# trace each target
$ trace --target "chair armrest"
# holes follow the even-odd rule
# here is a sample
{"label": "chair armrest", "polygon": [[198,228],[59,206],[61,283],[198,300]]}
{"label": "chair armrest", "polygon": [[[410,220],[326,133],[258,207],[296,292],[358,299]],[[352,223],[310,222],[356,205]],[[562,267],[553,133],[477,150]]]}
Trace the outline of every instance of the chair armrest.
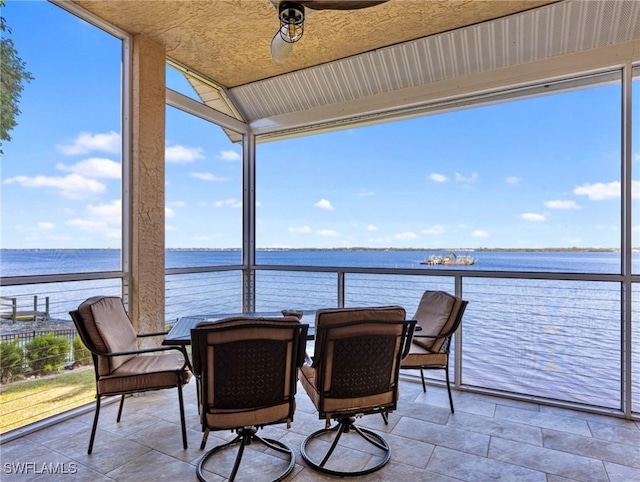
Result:
{"label": "chair armrest", "polygon": [[141,354],[158,352],[174,350],[180,351],[184,355],[186,355],[186,352],[183,347],[173,346],[161,346],[157,347],[145,348],[140,349],[120,352],[114,352],[106,354],[97,354],[105,357],[111,357],[127,355],[137,355]]}
{"label": "chair armrest", "polygon": [[149,333],[137,334],[137,337],[139,338],[146,337],[161,336],[165,336],[170,332],[166,331],[165,332]]}
{"label": "chair armrest", "polygon": [[412,340],[414,336],[415,327],[416,327],[417,322],[414,318],[414,320],[406,320],[405,323],[409,326],[406,333],[406,337],[403,341],[404,345],[401,355],[401,359],[406,358],[409,354]]}
{"label": "chair armrest", "polygon": [[308,324],[299,325],[300,327],[298,348],[298,352],[296,358],[296,367],[299,368],[304,364],[307,355],[306,352],[307,334],[309,326]]}

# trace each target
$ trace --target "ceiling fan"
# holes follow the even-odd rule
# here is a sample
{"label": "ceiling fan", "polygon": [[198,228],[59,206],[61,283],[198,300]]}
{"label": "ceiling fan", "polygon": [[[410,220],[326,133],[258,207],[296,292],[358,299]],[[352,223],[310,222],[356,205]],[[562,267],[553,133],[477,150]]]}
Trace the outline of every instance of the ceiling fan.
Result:
{"label": "ceiling fan", "polygon": [[293,47],[294,43],[298,41],[302,37],[304,30],[305,7],[312,10],[352,10],[370,7],[384,3],[389,0],[300,0],[294,1],[274,0],[270,0],[273,5],[278,9],[278,14],[280,26],[271,43],[271,53],[272,57],[277,63],[281,63],[285,62]]}

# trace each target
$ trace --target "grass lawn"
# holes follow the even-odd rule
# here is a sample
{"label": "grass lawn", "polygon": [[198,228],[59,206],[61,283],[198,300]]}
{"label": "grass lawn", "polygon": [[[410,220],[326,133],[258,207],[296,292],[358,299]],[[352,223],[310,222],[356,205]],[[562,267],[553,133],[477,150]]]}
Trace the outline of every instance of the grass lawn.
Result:
{"label": "grass lawn", "polygon": [[95,400],[95,381],[93,367],[90,366],[68,372],[64,372],[36,379],[19,381],[0,386],[0,433],[4,433],[54,415],[91,402]]}

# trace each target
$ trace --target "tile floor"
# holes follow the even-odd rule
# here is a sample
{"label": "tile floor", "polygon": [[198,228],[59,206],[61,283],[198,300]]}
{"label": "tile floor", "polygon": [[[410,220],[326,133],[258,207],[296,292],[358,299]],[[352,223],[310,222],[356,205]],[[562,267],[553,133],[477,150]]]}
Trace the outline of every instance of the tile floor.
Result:
{"label": "tile floor", "polygon": [[[425,395],[419,384],[403,380],[398,410],[390,415],[389,425],[384,425],[381,416],[371,415],[360,419],[358,424],[382,433],[392,448],[391,461],[381,470],[357,479],[402,482],[425,481],[487,481],[491,480],[564,482],[571,481],[606,481],[617,482],[640,481],[640,422],[631,421],[464,392],[454,392],[456,412],[450,415],[445,388],[429,387]],[[121,423],[116,423],[117,404],[106,405],[102,410],[93,455],[86,454],[93,411],[4,444],[0,448],[2,482],[30,480],[39,481],[187,481],[196,480],[196,463],[203,453],[199,448],[201,436],[195,400],[195,384],[192,380],[185,390],[189,448],[182,450],[176,390],[166,390],[126,399]],[[296,466],[287,481],[303,482],[340,479],[315,472],[306,466],[300,454],[300,445],[305,436],[323,426],[303,389],[299,387],[295,420],[288,431],[284,425],[268,427],[260,431],[260,435],[285,441],[296,449]],[[283,461],[252,449],[244,455],[254,470],[241,471],[237,480],[259,481],[269,474],[269,468]],[[336,454],[345,466],[371,463],[370,450],[359,445],[349,445],[350,454]],[[230,458],[223,452],[215,463],[206,465],[205,476],[212,481],[223,481],[221,465]],[[208,449],[232,437],[230,433],[212,432],[207,443]]]}

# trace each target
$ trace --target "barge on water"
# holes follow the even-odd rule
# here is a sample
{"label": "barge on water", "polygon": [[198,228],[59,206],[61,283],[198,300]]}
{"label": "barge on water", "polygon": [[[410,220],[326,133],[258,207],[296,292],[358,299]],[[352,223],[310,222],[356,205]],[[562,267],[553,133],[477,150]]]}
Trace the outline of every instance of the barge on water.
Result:
{"label": "barge on water", "polygon": [[427,265],[471,265],[475,264],[475,259],[469,255],[459,255],[452,251],[447,255],[432,255],[425,259],[421,261],[420,260],[420,264]]}

